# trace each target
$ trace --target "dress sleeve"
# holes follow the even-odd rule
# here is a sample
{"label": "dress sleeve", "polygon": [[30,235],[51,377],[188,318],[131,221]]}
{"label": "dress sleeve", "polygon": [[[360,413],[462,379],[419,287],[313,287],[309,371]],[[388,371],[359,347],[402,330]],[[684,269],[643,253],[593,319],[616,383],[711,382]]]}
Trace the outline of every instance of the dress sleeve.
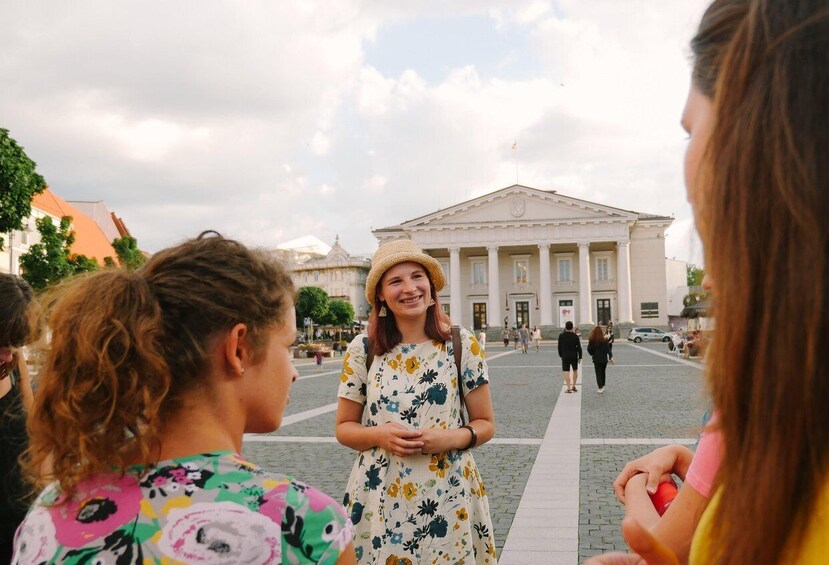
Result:
{"label": "dress sleeve", "polygon": [[[710,498],[712,494],[711,490],[722,458],[722,435],[720,431],[710,428],[710,421],[707,429],[703,432],[691,463],[685,477],[685,482],[692,486],[695,490],[705,497]],[[712,417],[713,422],[716,417]]]}
{"label": "dress sleeve", "polygon": [[[489,383],[487,366],[484,354],[476,338],[468,330],[461,328],[461,341],[463,348],[462,353],[460,370],[465,394],[470,392],[481,385]],[[450,357],[454,357],[454,353],[450,351]]]}
{"label": "dress sleeve", "polygon": [[366,401],[367,380],[366,359],[367,342],[368,338],[365,334],[358,334],[347,347],[343,362],[338,393],[339,397],[348,399],[364,405]]}
{"label": "dress sleeve", "polygon": [[283,562],[298,563],[308,562],[334,565],[353,539],[353,526],[341,505],[332,499],[329,495],[298,481],[292,480],[286,496],[286,507],[282,523],[283,539]]}

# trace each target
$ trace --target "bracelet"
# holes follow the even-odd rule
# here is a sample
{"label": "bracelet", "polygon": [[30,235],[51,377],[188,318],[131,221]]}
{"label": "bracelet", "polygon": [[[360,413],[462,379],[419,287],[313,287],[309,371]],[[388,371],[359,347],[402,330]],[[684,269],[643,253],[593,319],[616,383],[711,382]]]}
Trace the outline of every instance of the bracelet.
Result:
{"label": "bracelet", "polygon": [[465,425],[460,427],[467,429],[471,432],[471,439],[469,443],[465,447],[460,450],[465,451],[471,449],[477,445],[477,434],[475,430],[471,425]]}

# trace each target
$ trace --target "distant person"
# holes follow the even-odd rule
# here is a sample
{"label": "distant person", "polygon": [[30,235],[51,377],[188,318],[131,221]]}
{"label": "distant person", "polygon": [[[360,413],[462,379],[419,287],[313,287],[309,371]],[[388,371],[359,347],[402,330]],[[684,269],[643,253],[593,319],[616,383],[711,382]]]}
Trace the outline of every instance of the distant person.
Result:
{"label": "distant person", "polygon": [[588,354],[591,355],[596,374],[597,390],[599,394],[603,394],[605,389],[606,377],[606,370],[608,362],[615,365],[606,335],[600,326],[596,326],[590,333],[587,349]]}
{"label": "distant person", "polygon": [[529,341],[530,333],[526,325],[527,324],[523,324],[519,330],[519,334],[521,343],[522,350],[522,354],[528,354],[528,345]]}
{"label": "distant person", "polygon": [[486,351],[486,331],[483,327],[479,332],[478,337],[478,341],[480,346],[482,350]]}
{"label": "distant person", "polygon": [[[565,393],[572,393],[577,392],[576,384],[578,380],[578,368],[582,358],[582,349],[580,341],[577,335],[574,331],[574,327],[572,321],[567,321],[565,325],[565,331],[560,334],[558,338],[558,353],[562,361],[562,369],[564,373],[564,377],[566,388]],[[572,372],[572,381],[571,378],[571,370]]]}
{"label": "distant person", "polygon": [[317,350],[314,355],[316,365],[319,370],[322,370],[323,366],[323,355],[322,351],[318,350]]}
{"label": "distant person", "polygon": [[542,338],[542,334],[540,329],[536,326],[534,326],[531,333],[531,337],[536,349],[536,353],[540,351],[540,345]]}
{"label": "distant person", "polygon": [[[108,269],[72,279],[52,292],[48,317],[51,345],[40,373],[29,425],[30,443],[26,468],[42,491],[14,539],[16,563],[356,563],[352,525],[341,506],[325,494],[289,476],[266,471],[241,456],[244,433],[269,433],[279,428],[295,376],[290,347],[295,338],[294,288],[288,271],[265,252],[254,251],[216,234],[207,234],[154,254],[139,271]],[[43,474],[47,461],[52,470]]]}
{"label": "distant person", "polygon": [[506,328],[504,328],[502,332],[502,338],[504,345],[505,348],[508,348],[510,336],[510,331]]}
{"label": "distant person", "polygon": [[517,350],[520,340],[520,333],[518,329],[519,328],[514,327],[512,330],[512,336],[514,344],[514,350]]}

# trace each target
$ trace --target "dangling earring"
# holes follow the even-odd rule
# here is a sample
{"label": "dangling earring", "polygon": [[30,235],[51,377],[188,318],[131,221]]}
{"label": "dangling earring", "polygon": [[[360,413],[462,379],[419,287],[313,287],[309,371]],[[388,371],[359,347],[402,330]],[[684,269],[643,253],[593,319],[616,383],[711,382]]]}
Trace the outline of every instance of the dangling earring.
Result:
{"label": "dangling earring", "polygon": [[435,298],[430,297],[430,300],[427,307],[429,307],[435,305],[436,303],[434,299]]}
{"label": "dangling earring", "polygon": [[385,304],[383,304],[380,309],[378,313],[378,316],[381,317],[386,317],[387,315],[387,310]]}

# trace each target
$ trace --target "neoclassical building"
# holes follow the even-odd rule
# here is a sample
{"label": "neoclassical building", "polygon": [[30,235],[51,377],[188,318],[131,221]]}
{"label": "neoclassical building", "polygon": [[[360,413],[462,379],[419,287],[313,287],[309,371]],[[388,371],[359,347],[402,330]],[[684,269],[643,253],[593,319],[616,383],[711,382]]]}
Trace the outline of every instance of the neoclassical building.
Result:
{"label": "neoclassical building", "polygon": [[665,232],[673,218],[624,210],[522,185],[513,186],[392,226],[372,231],[379,242],[408,237],[441,262],[447,275],[448,284],[439,296],[454,322],[470,328],[528,325],[557,330],[569,319],[581,327],[609,321],[617,325],[667,326]]}

